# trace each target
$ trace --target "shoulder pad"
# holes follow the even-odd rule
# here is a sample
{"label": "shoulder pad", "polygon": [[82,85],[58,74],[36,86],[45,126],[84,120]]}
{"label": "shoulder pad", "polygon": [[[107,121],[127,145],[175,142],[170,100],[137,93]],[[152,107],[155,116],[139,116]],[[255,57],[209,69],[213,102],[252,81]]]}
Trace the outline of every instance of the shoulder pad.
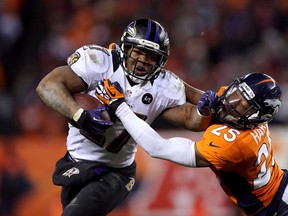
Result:
{"label": "shoulder pad", "polygon": [[185,89],[183,81],[176,75],[170,71],[166,70],[160,74],[158,79],[156,79],[157,81],[156,80],[157,85],[164,89],[163,92],[163,93],[167,98],[172,99],[179,100],[179,98],[186,98],[185,93]]}
{"label": "shoulder pad", "polygon": [[76,70],[81,70],[79,71],[85,70],[89,72],[90,71],[94,71],[100,73],[106,72],[108,70],[109,66],[109,58],[111,58],[111,51],[103,47],[95,45],[86,45],[76,50],[76,52],[69,57],[68,58],[67,62],[69,66]]}

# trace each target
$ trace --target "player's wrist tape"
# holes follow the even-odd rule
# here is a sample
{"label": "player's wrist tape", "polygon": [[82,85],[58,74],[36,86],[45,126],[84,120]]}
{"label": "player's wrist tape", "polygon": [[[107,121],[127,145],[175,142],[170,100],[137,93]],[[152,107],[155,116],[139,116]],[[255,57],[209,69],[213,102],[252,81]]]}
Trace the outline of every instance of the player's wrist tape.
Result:
{"label": "player's wrist tape", "polygon": [[209,117],[213,114],[212,113],[208,114],[203,115],[205,114],[201,114],[201,113],[197,107],[197,113],[200,117],[204,118],[202,117],[206,118],[204,117]]}
{"label": "player's wrist tape", "polygon": [[73,116],[73,120],[76,122],[78,122],[78,120],[79,120],[81,116],[84,111],[84,109],[83,108],[79,108]]}

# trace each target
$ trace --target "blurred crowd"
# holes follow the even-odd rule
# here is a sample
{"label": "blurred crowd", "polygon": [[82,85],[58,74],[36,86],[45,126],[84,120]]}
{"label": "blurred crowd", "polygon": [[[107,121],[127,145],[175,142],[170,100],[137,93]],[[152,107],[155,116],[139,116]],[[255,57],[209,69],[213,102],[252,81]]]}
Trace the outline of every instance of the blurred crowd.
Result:
{"label": "blurred crowd", "polygon": [[[15,204],[23,194],[33,191],[39,193],[33,198],[29,197],[28,204],[32,198],[33,202],[52,200],[50,191],[56,190],[50,182],[50,177],[54,167],[54,162],[62,153],[64,146],[67,120],[55,112],[48,109],[40,100],[36,94],[35,89],[39,81],[55,67],[66,64],[66,58],[78,48],[87,44],[96,44],[107,47],[111,42],[119,43],[123,30],[131,21],[141,18],[151,18],[161,23],[167,30],[170,36],[171,52],[167,67],[188,83],[200,89],[217,91],[219,86],[229,84],[235,78],[250,72],[258,71],[272,75],[280,84],[283,91],[283,105],[273,124],[288,124],[288,0],[282,0],[133,0],[0,0],[0,215],[11,215]],[[47,211],[41,204],[37,211],[35,203],[35,213],[39,213],[40,209]],[[29,164],[28,175],[25,174],[26,166],[25,162]],[[164,127],[162,122],[156,126]],[[53,209],[56,203],[52,203]]]}
{"label": "blurred crowd", "polygon": [[[36,85],[42,77],[56,67],[67,63],[65,59],[79,47],[86,44],[96,44],[107,47],[112,41],[118,43],[124,29],[132,20],[145,17],[159,21],[167,30],[170,36],[171,52],[167,67],[193,86],[202,89],[218,90],[219,86],[228,84],[235,78],[250,72],[258,71],[272,75],[280,84],[283,90],[283,107],[288,105],[288,0],[177,0],[75,0],[0,0],[0,134],[39,133],[58,133],[66,130],[66,122],[60,116],[44,107],[35,92]],[[288,122],[288,109],[282,109],[275,122],[284,124]]]}

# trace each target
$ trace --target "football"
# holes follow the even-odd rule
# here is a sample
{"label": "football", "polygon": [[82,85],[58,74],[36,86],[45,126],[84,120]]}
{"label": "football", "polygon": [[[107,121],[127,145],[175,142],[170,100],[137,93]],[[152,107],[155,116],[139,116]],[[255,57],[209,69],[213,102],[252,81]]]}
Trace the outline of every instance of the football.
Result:
{"label": "football", "polygon": [[[90,95],[83,93],[76,93],[72,95],[72,96],[77,103],[80,107],[86,110],[98,108],[96,107],[103,105],[98,99]],[[104,110],[101,115],[102,119],[105,120],[111,121],[111,119],[109,113],[105,110]],[[75,122],[69,119],[68,121],[74,126],[77,127],[75,124]]]}
{"label": "football", "polygon": [[86,110],[91,109],[93,109],[101,105],[102,105],[100,101],[92,96],[84,93],[76,93],[72,95],[73,98],[77,103],[80,106],[84,109]]}

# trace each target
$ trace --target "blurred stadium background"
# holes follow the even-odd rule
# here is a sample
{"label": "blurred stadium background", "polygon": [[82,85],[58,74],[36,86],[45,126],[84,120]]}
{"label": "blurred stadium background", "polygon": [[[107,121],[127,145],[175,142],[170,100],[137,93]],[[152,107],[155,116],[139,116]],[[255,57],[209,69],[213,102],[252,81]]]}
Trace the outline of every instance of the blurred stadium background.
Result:
{"label": "blurred stadium background", "polygon": [[[230,83],[234,78],[253,71],[263,72],[272,75],[280,84],[283,91],[283,107],[271,127],[277,161],[283,168],[287,168],[288,136],[288,20],[288,0],[283,0],[150,0],[0,0],[0,216],[59,216],[61,212],[59,196],[60,189],[52,184],[51,177],[56,160],[65,153],[65,135],[67,128],[65,119],[42,104],[34,91],[39,80],[55,67],[65,64],[67,56],[80,46],[95,43],[106,47],[111,42],[119,42],[123,30],[132,20],[145,17],[157,20],[168,30],[171,44],[171,53],[167,67],[193,86],[203,89],[217,90],[219,86]],[[127,201],[109,216],[238,216],[242,215],[231,203],[222,192],[214,175],[207,169],[188,169],[163,161],[149,158],[140,148],[137,155],[138,169],[138,181],[136,188]],[[202,134],[180,130],[158,119],[153,126],[157,128],[163,136],[183,136],[198,140]]]}

